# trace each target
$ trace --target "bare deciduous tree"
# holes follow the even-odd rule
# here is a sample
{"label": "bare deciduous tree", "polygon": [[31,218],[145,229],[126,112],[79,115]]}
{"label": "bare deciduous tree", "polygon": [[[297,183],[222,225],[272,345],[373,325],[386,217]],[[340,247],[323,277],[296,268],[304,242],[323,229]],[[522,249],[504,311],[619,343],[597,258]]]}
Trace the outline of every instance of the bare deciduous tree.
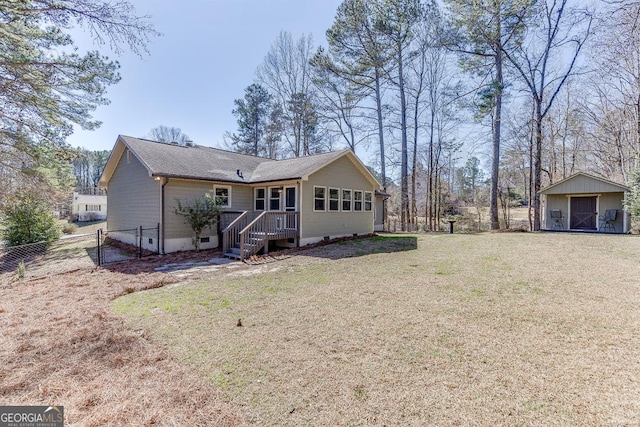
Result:
{"label": "bare deciduous tree", "polygon": [[[509,62],[517,71],[530,93],[534,108],[535,140],[534,156],[533,201],[534,217],[533,230],[540,230],[540,198],[542,163],[543,131],[543,121],[567,80],[574,72],[579,55],[591,33],[592,14],[585,10],[569,9],[568,0],[552,1],[541,1],[532,9],[534,21],[529,24],[529,39],[517,46],[515,50],[502,48],[502,52]],[[563,55],[570,58],[565,67],[554,67],[554,60]],[[534,27],[533,22],[542,22],[538,27]]]}
{"label": "bare deciduous tree", "polygon": [[148,135],[149,138],[155,141],[169,143],[184,146],[188,146],[192,145],[192,141],[190,139],[188,135],[184,134],[180,128],[176,127],[172,127],[161,125],[152,129],[151,129]]}
{"label": "bare deciduous tree", "polygon": [[310,72],[310,60],[314,49],[312,35],[303,35],[295,42],[290,32],[281,31],[263,61],[256,71],[258,80],[269,90],[274,97],[274,101],[279,104],[282,113],[283,137],[288,144],[292,155],[297,157],[317,151],[315,133],[317,129],[315,103]]}

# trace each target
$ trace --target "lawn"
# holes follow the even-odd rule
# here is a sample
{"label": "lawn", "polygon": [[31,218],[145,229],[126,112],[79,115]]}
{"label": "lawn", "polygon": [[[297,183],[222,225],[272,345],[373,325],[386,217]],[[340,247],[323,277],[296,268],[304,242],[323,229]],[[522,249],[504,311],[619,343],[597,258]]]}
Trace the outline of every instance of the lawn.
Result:
{"label": "lawn", "polygon": [[250,424],[270,425],[640,425],[640,287],[640,241],[639,237],[586,234],[518,233],[485,233],[382,237],[353,241],[304,251],[290,258],[197,280],[127,295],[112,302],[113,311],[127,317],[129,327],[138,330],[224,395]]}
{"label": "lawn", "polygon": [[117,296],[174,282],[177,278],[153,271],[160,263],[180,260],[180,254],[109,265],[105,268],[85,267],[72,272],[22,280],[0,285],[0,405],[64,405],[66,426],[149,426],[153,425],[196,426],[243,426],[240,409],[229,406],[221,396],[223,392],[210,385],[193,373],[191,369],[172,358],[157,345],[149,342],[140,330],[126,328],[124,319],[113,314],[108,304]]}
{"label": "lawn", "polygon": [[98,229],[101,228],[105,230],[107,229],[107,222],[104,220],[95,221],[77,222],[71,223],[66,220],[59,220],[60,227],[71,224],[76,227],[71,234],[88,234],[93,233],[95,234]]}

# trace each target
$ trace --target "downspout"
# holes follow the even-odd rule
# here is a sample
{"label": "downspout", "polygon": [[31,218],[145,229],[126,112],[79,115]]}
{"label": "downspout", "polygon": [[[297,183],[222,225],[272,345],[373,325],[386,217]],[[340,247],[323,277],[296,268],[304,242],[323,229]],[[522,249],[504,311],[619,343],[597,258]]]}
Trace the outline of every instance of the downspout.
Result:
{"label": "downspout", "polygon": [[164,216],[165,212],[165,186],[169,183],[169,178],[163,177],[163,182],[161,186],[161,207],[160,212],[161,234],[161,254],[165,254],[165,220]]}
{"label": "downspout", "polygon": [[302,180],[301,180],[297,182],[299,190],[298,195],[299,198],[298,203],[298,237],[296,242],[296,246],[299,247],[301,246],[302,232],[302,216],[303,206],[302,189],[303,185],[302,184]]}
{"label": "downspout", "polygon": [[628,232],[628,219],[627,214],[628,216],[627,203],[627,191],[624,191],[623,196],[623,207],[622,211],[623,221],[623,234],[629,233]]}

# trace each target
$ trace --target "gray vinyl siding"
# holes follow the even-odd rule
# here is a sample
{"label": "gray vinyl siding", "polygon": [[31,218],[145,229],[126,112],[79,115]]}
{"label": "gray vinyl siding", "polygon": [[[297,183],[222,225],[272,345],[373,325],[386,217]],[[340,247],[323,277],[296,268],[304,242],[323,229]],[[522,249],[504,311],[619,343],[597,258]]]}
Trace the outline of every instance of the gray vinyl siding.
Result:
{"label": "gray vinyl siding", "polygon": [[[249,186],[236,186],[223,183],[215,183],[203,181],[197,181],[174,179],[170,179],[168,183],[165,187],[165,235],[167,239],[193,237],[193,231],[189,225],[185,224],[184,217],[177,215],[175,212],[178,198],[183,204],[191,204],[197,198],[202,197],[216,186],[223,186],[230,187],[231,204],[228,209],[231,210],[250,210],[252,205],[253,191]],[[211,230],[206,229],[203,233],[203,236],[212,236],[216,234],[215,229]]]}
{"label": "gray vinyl siding", "polygon": [[132,229],[141,226],[146,228],[155,227],[160,222],[161,184],[150,177],[148,171],[133,154],[128,158],[125,150],[109,182],[108,191],[108,199],[107,229],[112,230]]}
{"label": "gray vinyl siding", "polygon": [[[328,188],[352,189],[352,209],[353,207],[353,190],[374,192],[374,186],[347,157],[343,156],[310,176],[308,181],[302,181],[302,203],[301,216],[302,230],[301,237],[306,238],[347,235],[355,233],[360,234],[365,234],[373,231],[374,206],[371,211],[352,212],[332,211],[328,210],[328,197],[325,202],[327,210],[322,212],[314,212],[314,186],[322,186],[327,188],[326,195],[328,195]],[[376,203],[375,196],[372,203]]]}
{"label": "gray vinyl siding", "polygon": [[380,226],[384,226],[384,216],[383,218],[384,210],[384,198],[379,196],[377,197],[374,196],[374,207],[375,211],[374,220],[375,225]]}
{"label": "gray vinyl siding", "polygon": [[231,210],[248,211],[253,211],[253,188],[248,186],[233,186],[232,191],[232,205],[230,208]]}

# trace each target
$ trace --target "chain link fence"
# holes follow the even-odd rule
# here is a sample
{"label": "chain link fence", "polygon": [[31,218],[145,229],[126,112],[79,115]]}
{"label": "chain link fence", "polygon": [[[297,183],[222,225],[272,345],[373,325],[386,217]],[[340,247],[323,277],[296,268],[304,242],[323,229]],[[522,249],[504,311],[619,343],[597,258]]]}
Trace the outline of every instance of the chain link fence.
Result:
{"label": "chain link fence", "polygon": [[98,255],[96,233],[70,236],[52,242],[42,242],[10,247],[0,247],[0,283],[5,283],[17,279],[30,279],[72,271],[78,269],[97,265]]}
{"label": "chain link fence", "polygon": [[7,247],[0,244],[0,285],[22,279],[31,279],[69,272],[82,268],[99,266],[111,263],[139,258],[153,254],[159,253],[159,226],[148,228],[140,227],[128,230],[99,230],[95,233],[67,236],[53,242],[41,242],[17,246]]}
{"label": "chain link fence", "polygon": [[98,261],[99,265],[103,265],[115,262],[143,257],[158,253],[160,252],[159,241],[159,225],[155,227],[145,228],[141,226],[134,229],[110,230],[98,230],[98,252],[99,256]]}

